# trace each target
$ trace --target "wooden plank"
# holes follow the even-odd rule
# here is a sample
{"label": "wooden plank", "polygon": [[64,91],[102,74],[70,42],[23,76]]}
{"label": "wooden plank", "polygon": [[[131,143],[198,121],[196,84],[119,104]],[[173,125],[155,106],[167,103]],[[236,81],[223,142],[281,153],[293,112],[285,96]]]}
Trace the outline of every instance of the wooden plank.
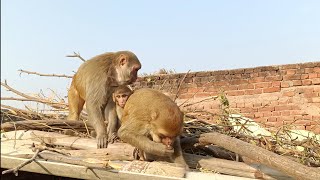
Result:
{"label": "wooden plank", "polygon": [[[20,170],[31,172],[43,174],[47,174],[51,175],[67,177],[83,179],[104,179],[109,180],[116,179],[145,180],[151,179],[156,180],[173,180],[184,179],[182,178],[168,177],[164,176],[144,174],[138,173],[119,171],[113,170],[108,170],[101,168],[95,168],[89,169],[84,166],[75,165],[62,163],[52,162],[40,160],[37,160],[25,166]],[[28,159],[12,157],[3,155],[1,155],[1,168],[9,169],[15,167],[24,162]]]}

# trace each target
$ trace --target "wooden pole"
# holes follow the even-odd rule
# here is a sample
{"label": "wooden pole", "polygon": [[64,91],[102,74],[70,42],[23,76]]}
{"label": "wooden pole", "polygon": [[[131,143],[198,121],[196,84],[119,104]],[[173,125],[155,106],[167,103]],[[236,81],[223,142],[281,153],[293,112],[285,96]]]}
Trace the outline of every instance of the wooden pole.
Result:
{"label": "wooden pole", "polygon": [[320,171],[315,168],[307,167],[303,165],[289,159],[254,145],[245,142],[235,138],[215,132],[209,133],[201,134],[199,138],[199,143],[208,144],[215,144],[229,150],[251,159],[268,166],[276,169],[284,173],[297,179],[309,179],[311,180],[320,179]]}

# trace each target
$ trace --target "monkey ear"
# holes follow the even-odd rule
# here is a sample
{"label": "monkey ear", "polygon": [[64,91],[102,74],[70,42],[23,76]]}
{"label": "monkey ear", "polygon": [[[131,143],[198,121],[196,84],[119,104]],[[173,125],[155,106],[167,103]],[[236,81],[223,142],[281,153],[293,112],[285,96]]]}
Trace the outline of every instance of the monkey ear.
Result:
{"label": "monkey ear", "polygon": [[127,56],[123,54],[122,53],[119,57],[119,64],[122,66],[126,64],[127,64],[128,60]]}
{"label": "monkey ear", "polygon": [[117,103],[116,102],[115,95],[113,92],[112,96],[113,102]]}

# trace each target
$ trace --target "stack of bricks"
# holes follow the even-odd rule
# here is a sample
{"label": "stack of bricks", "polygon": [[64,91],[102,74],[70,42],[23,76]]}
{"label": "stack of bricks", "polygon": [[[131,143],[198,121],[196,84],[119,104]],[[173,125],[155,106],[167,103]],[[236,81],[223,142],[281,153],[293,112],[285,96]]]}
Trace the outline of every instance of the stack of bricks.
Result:
{"label": "stack of bricks", "polygon": [[[137,82],[134,84],[136,88],[149,87],[162,90],[162,91],[174,94],[178,93],[179,100],[194,99],[199,99],[217,95],[223,91],[226,95],[229,101],[232,110],[263,124],[269,127],[278,127],[289,124],[292,129],[300,129],[312,131],[316,133],[320,133],[320,62],[309,62],[311,63],[292,64],[276,66],[266,66],[262,67],[228,70],[213,71],[173,74],[148,76],[139,78]],[[199,108],[211,112],[215,112],[219,111],[219,107],[218,103],[203,103]]]}

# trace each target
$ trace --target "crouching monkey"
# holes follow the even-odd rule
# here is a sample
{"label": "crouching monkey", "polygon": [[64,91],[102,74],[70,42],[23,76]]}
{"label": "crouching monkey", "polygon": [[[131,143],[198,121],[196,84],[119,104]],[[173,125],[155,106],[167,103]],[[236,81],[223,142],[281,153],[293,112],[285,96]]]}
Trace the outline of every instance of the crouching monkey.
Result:
{"label": "crouching monkey", "polygon": [[99,148],[106,148],[108,144],[107,130],[104,121],[108,119],[105,112],[109,112],[110,110],[108,104],[113,103],[111,96],[115,88],[120,85],[125,85],[133,83],[137,78],[137,73],[141,66],[139,61],[135,54],[129,51],[118,51],[120,52],[106,53],[96,56],[82,64],[74,76],[68,94],[69,111],[68,120],[78,120],[80,112],[82,111],[84,103],[86,102],[86,106],[89,122],[92,125],[96,132],[98,141],[97,146]]}
{"label": "crouching monkey", "polygon": [[123,109],[129,97],[133,92],[127,85],[121,85],[115,89],[112,95],[113,102],[116,104],[112,103],[107,104],[110,106],[109,108],[111,111],[105,113],[109,113],[108,117],[109,117],[108,125],[107,129],[108,135],[108,142],[111,143],[112,143],[118,138],[117,133],[118,130],[120,126],[120,120],[122,117]]}
{"label": "crouching monkey", "polygon": [[183,129],[183,115],[179,108],[169,97],[158,91],[152,89],[144,88],[135,91],[129,98],[124,108],[121,122],[121,126],[118,132],[120,139],[132,145],[148,154],[166,157],[170,157],[173,162],[180,164],[187,168],[188,168],[182,154],[180,143],[180,135]]}

